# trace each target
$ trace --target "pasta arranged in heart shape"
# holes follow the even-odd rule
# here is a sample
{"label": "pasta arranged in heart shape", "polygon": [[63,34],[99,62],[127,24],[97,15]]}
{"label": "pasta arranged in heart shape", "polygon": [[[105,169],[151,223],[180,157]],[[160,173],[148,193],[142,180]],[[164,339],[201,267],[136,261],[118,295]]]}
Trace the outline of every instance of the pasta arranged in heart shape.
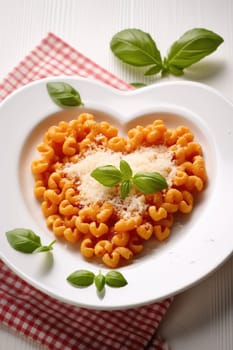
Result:
{"label": "pasta arranged in heart shape", "polygon": [[[34,190],[35,197],[41,202],[42,211],[46,219],[47,225],[57,237],[63,237],[70,243],[80,242],[80,250],[83,256],[88,259],[97,258],[110,268],[114,268],[131,261],[134,255],[142,251],[146,241],[153,239],[161,242],[169,238],[175,214],[179,212],[187,214],[193,210],[195,194],[205,189],[207,177],[201,145],[194,140],[194,135],[188,127],[181,125],[175,128],[168,128],[162,120],[156,119],[150,124],[145,126],[139,125],[129,130],[126,138],[119,136],[117,128],[105,121],[97,122],[92,114],[83,113],[69,122],[63,121],[50,127],[44,135],[43,141],[37,147],[41,157],[32,161],[31,169],[35,179]],[[110,164],[117,167],[122,159],[127,161],[134,172],[158,172],[167,180],[168,188],[149,194],[144,194],[133,187],[126,198],[121,199],[119,185],[105,187],[94,180],[90,174],[97,167]]]}

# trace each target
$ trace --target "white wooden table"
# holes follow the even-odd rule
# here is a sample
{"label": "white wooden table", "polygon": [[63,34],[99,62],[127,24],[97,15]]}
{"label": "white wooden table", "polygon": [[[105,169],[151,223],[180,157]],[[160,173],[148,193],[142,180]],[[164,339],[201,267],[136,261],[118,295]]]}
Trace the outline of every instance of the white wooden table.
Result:
{"label": "white wooden table", "polygon": [[[196,27],[202,27],[210,29],[221,35],[226,40],[215,53],[187,71],[184,77],[178,79],[190,79],[203,82],[217,89],[233,102],[233,1],[227,0],[96,0],[0,0],[0,80],[32,49],[51,31],[58,35],[94,61],[129,82],[143,80],[139,74],[132,68],[126,69],[113,56],[109,48],[110,39],[118,30],[135,27],[148,32],[152,35],[163,54],[176,39],[187,30]],[[194,350],[198,349],[227,350],[233,350],[233,256],[223,266],[196,286],[176,296],[174,302],[164,320],[160,332],[169,342],[172,348],[178,350]],[[23,338],[9,330],[0,326],[0,350],[36,350],[43,349],[40,345]]]}

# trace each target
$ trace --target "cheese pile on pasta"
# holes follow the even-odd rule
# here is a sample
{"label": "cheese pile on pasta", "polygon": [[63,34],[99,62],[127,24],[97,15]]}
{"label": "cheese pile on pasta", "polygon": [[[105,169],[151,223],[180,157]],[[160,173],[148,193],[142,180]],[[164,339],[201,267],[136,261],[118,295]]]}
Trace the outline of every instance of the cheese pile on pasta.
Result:
{"label": "cheese pile on pasta", "polygon": [[[204,161],[200,144],[194,141],[194,134],[185,126],[180,126],[174,129],[167,128],[162,120],[156,120],[151,124],[144,126],[139,125],[129,130],[126,139],[118,135],[118,129],[106,122],[97,122],[92,114],[82,113],[76,119],[69,122],[62,121],[57,125],[51,126],[45,134],[42,143],[36,147],[41,156],[32,162],[32,172],[35,178],[34,191],[36,197],[41,203],[42,211],[46,219],[47,226],[59,237],[63,237],[70,243],[80,242],[80,252],[86,259],[98,258],[107,266],[113,268],[131,261],[134,255],[142,251],[146,241],[152,239],[163,241],[169,237],[174,218],[175,212],[190,213],[193,207],[195,193],[203,190],[207,179]],[[158,172],[165,177],[169,187],[164,190],[145,195],[133,188],[124,200],[120,195],[119,186],[105,187],[92,178],[90,174],[97,167],[110,164],[118,167],[121,159],[127,160],[134,173],[139,172]]]}

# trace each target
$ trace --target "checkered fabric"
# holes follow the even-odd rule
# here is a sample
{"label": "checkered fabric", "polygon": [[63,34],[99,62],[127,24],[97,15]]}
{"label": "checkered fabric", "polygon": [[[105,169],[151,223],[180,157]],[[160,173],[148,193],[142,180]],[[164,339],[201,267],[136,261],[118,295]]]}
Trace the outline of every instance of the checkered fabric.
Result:
{"label": "checkered fabric", "polygon": [[[162,350],[168,349],[168,345],[157,334],[157,329],[171,302],[171,298],[152,304],[134,309],[110,311],[90,310],[66,304],[44,294],[22,280],[11,271],[4,263],[0,260],[0,323],[10,327],[17,332],[38,342],[51,350],[92,350],[96,349],[107,350],[115,349],[126,350],[140,350],[144,349],[153,350]],[[49,76],[64,75],[78,75],[84,77],[92,77],[121,90],[133,89],[132,87],[96,64],[50,32],[42,41],[4,80],[0,86],[0,100],[2,100],[15,89],[32,81]]]}

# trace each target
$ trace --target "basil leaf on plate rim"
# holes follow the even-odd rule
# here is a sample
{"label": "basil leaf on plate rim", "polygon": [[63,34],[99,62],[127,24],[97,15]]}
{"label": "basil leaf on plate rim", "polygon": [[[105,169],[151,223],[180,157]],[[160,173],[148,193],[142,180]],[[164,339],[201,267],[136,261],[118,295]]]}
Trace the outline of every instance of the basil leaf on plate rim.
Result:
{"label": "basil leaf on plate rim", "polygon": [[97,274],[94,278],[95,285],[99,293],[101,293],[104,289],[106,281],[105,277],[100,270],[99,274]]}
{"label": "basil leaf on plate rim", "polygon": [[62,107],[68,107],[79,106],[83,105],[79,92],[75,89],[69,84],[64,82],[48,82],[46,85],[48,93],[52,100],[57,104]]}
{"label": "basil leaf on plate rim", "polygon": [[74,286],[79,287],[85,287],[89,286],[94,282],[94,278],[95,276],[93,272],[87,270],[81,269],[82,270],[77,270],[72,273],[67,277],[67,281]]}
{"label": "basil leaf on plate rim", "polygon": [[127,281],[121,272],[113,270],[106,273],[106,275],[103,275],[101,271],[97,274],[96,275],[92,272],[88,270],[82,269],[78,270],[77,270],[72,273],[67,277],[67,281],[73,286],[82,288],[83,287],[88,287],[94,283],[98,292],[101,293],[104,289],[106,284],[111,287],[120,288],[125,286],[129,283]]}
{"label": "basil leaf on plate rim", "polygon": [[121,272],[112,270],[108,272],[105,277],[106,283],[108,285],[112,287],[118,288],[123,287],[129,283],[127,281]]}
{"label": "basil leaf on plate rim", "polygon": [[46,252],[51,251],[53,249],[53,245],[56,241],[57,240],[53,240],[49,245],[45,245],[45,246],[42,245],[34,250],[33,253]]}
{"label": "basil leaf on plate rim", "polygon": [[[104,276],[101,271],[96,275],[91,271],[83,269],[75,271],[69,275],[66,279],[70,284],[76,287],[87,287],[95,283],[96,288],[99,293],[103,292],[106,284],[109,286],[119,288],[124,286],[128,283],[124,276],[118,271],[110,271]],[[20,252],[29,254],[32,253],[45,252],[49,251],[53,249],[53,244],[57,241],[53,240],[49,245],[44,246],[41,244],[41,240],[39,236],[29,229],[21,228],[17,228],[6,232],[6,237],[11,247]]]}
{"label": "basil leaf on plate rim", "polygon": [[31,253],[42,252],[49,251],[53,249],[53,245],[56,241],[54,239],[48,246],[44,246],[41,244],[41,240],[39,236],[32,231],[33,230],[22,228],[17,228],[6,232],[6,237],[8,241],[12,248],[16,250],[21,252],[30,254]]}

